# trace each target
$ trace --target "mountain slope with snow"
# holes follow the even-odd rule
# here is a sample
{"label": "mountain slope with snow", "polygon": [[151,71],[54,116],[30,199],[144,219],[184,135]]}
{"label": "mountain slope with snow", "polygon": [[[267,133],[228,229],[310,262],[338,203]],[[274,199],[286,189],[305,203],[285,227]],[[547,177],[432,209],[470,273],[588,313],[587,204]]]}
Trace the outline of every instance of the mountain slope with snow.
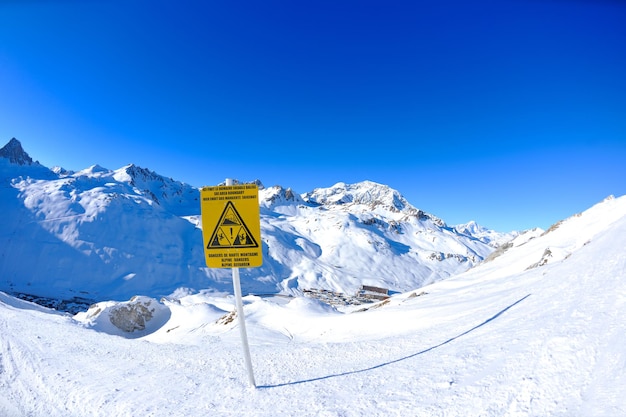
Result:
{"label": "mountain slope with snow", "polygon": [[[195,251],[202,255],[202,249],[193,247],[192,242],[202,237],[195,227],[174,212],[188,213],[190,202],[167,194],[171,186],[157,196],[154,190],[137,188],[139,181],[130,175],[136,167],[130,166],[115,171],[94,166],[76,173],[51,177],[51,170],[47,178],[35,177],[32,172],[15,178],[4,179],[3,196],[3,213],[7,213],[10,220],[2,223],[0,234],[2,241],[2,289],[53,297],[80,297],[100,299],[142,292],[148,288],[150,293],[168,292],[173,285],[202,285],[205,281],[201,263],[194,260]],[[198,202],[198,191],[188,186],[186,191],[179,182],[175,192],[181,192],[188,200]],[[13,169],[0,158],[0,168],[5,175]]]}
{"label": "mountain slope with snow", "polygon": [[[536,231],[520,236],[497,256],[464,273],[399,294],[383,302],[357,307],[333,308],[314,299],[246,296],[244,302],[256,388],[248,385],[237,322],[232,316],[233,298],[208,292],[172,296],[160,301],[143,297],[124,303],[104,302],[72,317],[0,294],[0,415],[11,417],[29,415],[66,416],[152,415],[157,416],[235,415],[282,416],[452,416],[626,416],[626,284],[626,197],[608,199],[542,233]],[[121,317],[139,318],[130,311],[144,311],[137,330],[126,332],[115,326]]]}
{"label": "mountain slope with snow", "polygon": [[[140,294],[159,298],[182,288],[194,291],[209,289],[219,292],[232,292],[230,270],[206,268],[203,253],[198,189],[131,164],[114,171],[95,165],[77,172],[68,172],[60,168],[51,170],[33,162],[16,139],[3,148],[0,164],[3,221],[0,225],[0,290],[48,297],[83,298],[88,300],[125,299]],[[497,242],[515,235],[468,228],[461,230],[446,225],[444,221],[409,204],[399,192],[381,184],[366,181],[356,184],[339,183],[327,189],[318,189],[301,195],[279,186],[260,189],[263,266],[242,271],[243,293],[301,294],[304,289],[317,288],[354,294],[362,285],[375,285],[398,292],[435,282],[475,266],[492,252]]]}
{"label": "mountain slope with snow", "polygon": [[492,252],[493,248],[486,242],[447,226],[443,221],[410,205],[398,192],[380,184],[367,181],[350,185],[339,183],[329,189],[319,189],[302,195],[301,199],[281,197],[294,194],[278,186],[260,191],[260,198],[263,236],[268,248],[269,257],[276,259],[289,259],[285,264],[293,265],[288,278],[282,282],[284,292],[289,292],[290,286],[295,283],[306,288],[317,287],[353,293],[362,285],[372,285],[402,291],[436,281],[466,270],[477,264]]}

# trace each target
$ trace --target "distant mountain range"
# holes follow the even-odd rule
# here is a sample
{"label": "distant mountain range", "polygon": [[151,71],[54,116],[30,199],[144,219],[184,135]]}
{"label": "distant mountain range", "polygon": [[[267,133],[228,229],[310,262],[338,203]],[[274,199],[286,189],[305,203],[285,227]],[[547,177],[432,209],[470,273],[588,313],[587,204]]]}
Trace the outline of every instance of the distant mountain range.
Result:
{"label": "distant mountain range", "polygon": [[[205,266],[201,228],[199,189],[132,164],[113,170],[94,165],[76,173],[58,167],[48,168],[33,160],[16,139],[11,139],[0,152],[0,291],[61,298],[84,298],[88,300],[127,299],[137,294],[155,297],[207,289],[225,293],[233,292],[230,269],[210,269]],[[265,187],[258,179],[263,261],[262,267],[241,270],[242,292],[260,294],[298,294],[313,288],[354,294],[363,284],[387,288],[393,293],[411,290],[467,270],[480,263],[505,243],[524,233],[499,233],[472,222],[450,227],[441,219],[412,206],[399,192],[385,185],[367,181],[351,184],[339,183],[329,188],[317,188],[302,195],[282,186]]]}
{"label": "distant mountain range", "polygon": [[[544,230],[535,229],[507,237],[472,223],[450,228],[442,220],[411,206],[398,192],[371,182],[345,184],[301,194],[279,187],[261,189],[261,237],[265,261],[261,268],[240,270],[245,292],[279,292],[296,296],[245,296],[243,302],[253,356],[246,366],[251,385],[258,381],[257,389],[246,389],[241,346],[246,330],[231,292],[230,270],[205,268],[199,224],[198,190],[131,165],[112,171],[95,166],[77,173],[41,167],[14,142],[0,154],[0,416],[35,415],[144,415],[158,409],[162,415],[197,415],[200,408],[216,415],[237,407],[244,416],[268,409],[270,414],[304,414],[431,415],[625,416],[626,310],[626,196],[611,197]],[[346,295],[365,283],[398,291],[383,300],[356,306]],[[63,314],[16,298],[12,295],[62,310]]]}

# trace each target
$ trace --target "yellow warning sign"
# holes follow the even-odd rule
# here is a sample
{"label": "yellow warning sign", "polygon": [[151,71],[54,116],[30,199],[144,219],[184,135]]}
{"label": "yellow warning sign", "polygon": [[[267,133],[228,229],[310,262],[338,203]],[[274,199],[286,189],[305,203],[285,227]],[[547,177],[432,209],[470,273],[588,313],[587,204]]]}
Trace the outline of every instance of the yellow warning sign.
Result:
{"label": "yellow warning sign", "polygon": [[207,266],[213,268],[246,268],[262,266],[262,249],[260,233],[260,213],[258,199],[258,188],[256,184],[234,185],[210,187],[203,187],[201,191],[201,205],[202,225],[205,257]]}

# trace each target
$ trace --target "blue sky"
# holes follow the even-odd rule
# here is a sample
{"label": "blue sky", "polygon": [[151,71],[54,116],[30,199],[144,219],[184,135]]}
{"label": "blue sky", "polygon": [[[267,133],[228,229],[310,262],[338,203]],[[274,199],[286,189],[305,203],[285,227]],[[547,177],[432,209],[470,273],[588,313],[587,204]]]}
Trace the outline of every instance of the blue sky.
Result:
{"label": "blue sky", "polygon": [[77,170],[97,163],[113,170],[131,162],[194,186],[215,185],[227,178],[262,181],[266,186],[281,185],[302,193],[341,182],[377,181],[400,191],[414,205],[454,225],[471,220],[500,231],[543,227],[585,209],[611,194],[626,195],[626,2],[606,0],[417,1],[276,1],[12,0],[0,2],[0,143],[17,137],[31,156],[45,165]]}

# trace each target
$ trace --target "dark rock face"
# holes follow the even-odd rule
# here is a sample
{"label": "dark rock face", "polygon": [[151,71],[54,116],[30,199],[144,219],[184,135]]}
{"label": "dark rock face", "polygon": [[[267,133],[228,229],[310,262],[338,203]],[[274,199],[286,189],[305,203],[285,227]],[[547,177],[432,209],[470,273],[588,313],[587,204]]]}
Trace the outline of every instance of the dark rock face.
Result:
{"label": "dark rock face", "polygon": [[33,161],[31,157],[24,151],[20,142],[16,139],[12,138],[5,146],[0,149],[0,157],[8,159],[12,163],[20,165],[33,165]]}

